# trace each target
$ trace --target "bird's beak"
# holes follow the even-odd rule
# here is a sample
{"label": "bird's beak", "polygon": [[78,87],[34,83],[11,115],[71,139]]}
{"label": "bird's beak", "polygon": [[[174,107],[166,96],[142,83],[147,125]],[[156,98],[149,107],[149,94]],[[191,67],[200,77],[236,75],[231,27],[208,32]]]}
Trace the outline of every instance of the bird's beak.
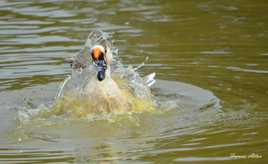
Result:
{"label": "bird's beak", "polygon": [[100,82],[101,81],[105,79],[105,71],[107,67],[104,60],[98,60],[94,61],[94,62],[97,67],[97,78]]}

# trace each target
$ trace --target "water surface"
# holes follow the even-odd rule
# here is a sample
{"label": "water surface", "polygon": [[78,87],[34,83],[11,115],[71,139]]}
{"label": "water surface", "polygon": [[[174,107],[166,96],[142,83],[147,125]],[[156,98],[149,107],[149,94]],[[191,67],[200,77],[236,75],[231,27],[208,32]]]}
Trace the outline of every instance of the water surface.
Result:
{"label": "water surface", "polygon": [[[266,1],[235,0],[173,1],[138,1],[58,1],[54,0],[34,1],[20,1],[2,0],[0,4],[0,99],[1,105],[0,116],[1,120],[0,131],[0,163],[144,163],[267,163],[268,137],[267,129],[268,123],[267,103],[268,91],[268,45],[268,17],[266,13],[268,6]],[[157,72],[157,79],[162,79],[153,90],[154,94],[163,96],[168,99],[174,97],[174,93],[163,95],[171,88],[176,88],[178,82],[183,82],[203,88],[212,92],[220,99],[221,108],[217,110],[181,110],[188,108],[183,108],[157,113],[145,113],[119,117],[114,120],[103,120],[92,123],[77,121],[60,121],[56,123],[58,119],[42,120],[21,126],[16,122],[17,113],[22,107],[29,108],[34,108],[39,105],[53,102],[54,97],[58,86],[71,71],[69,65],[63,63],[64,58],[75,55],[83,45],[89,31],[96,28],[110,33],[119,52],[120,58],[123,64],[135,66],[143,61],[145,57],[149,55],[149,60],[139,73],[143,75],[153,72]],[[235,155],[246,156],[246,158],[233,157]]]}

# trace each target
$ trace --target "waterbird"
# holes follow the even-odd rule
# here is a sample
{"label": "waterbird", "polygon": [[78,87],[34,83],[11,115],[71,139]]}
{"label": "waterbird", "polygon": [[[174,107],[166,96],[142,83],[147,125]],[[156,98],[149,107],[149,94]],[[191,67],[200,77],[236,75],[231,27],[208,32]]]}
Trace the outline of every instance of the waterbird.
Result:
{"label": "waterbird", "polygon": [[150,88],[155,82],[155,73],[151,73],[143,78],[138,74],[137,70],[143,66],[145,61],[136,68],[125,67],[119,60],[116,49],[111,45],[111,41],[107,39],[105,33],[99,32],[91,32],[89,35],[84,47],[80,51],[78,54],[73,57],[65,59],[66,62],[70,63],[72,70],[72,74],[64,80],[60,88],[57,97],[59,100],[60,108],[65,111],[68,110],[76,113],[80,116],[86,116],[93,113],[122,112],[127,112],[131,111],[138,112],[144,110],[151,110],[153,103],[151,97]]}

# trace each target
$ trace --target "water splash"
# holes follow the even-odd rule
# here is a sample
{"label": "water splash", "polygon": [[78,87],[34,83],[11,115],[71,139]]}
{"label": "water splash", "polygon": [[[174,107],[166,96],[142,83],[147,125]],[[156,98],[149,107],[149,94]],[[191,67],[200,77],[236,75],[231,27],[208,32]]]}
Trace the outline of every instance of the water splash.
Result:
{"label": "water splash", "polygon": [[[20,111],[20,116],[27,120],[32,117],[49,117],[53,115],[62,116],[72,118],[98,119],[103,118],[105,119],[107,115],[114,115],[128,113],[134,113],[146,111],[152,111],[156,109],[156,104],[153,99],[150,89],[146,84],[146,81],[138,74],[137,69],[130,67],[125,68],[118,58],[118,50],[112,46],[112,42],[107,34],[99,31],[95,31],[90,33],[84,47],[82,49],[77,56],[66,60],[71,63],[72,69],[72,74],[66,78],[60,87],[54,104],[47,108],[41,107],[37,110],[24,110]],[[91,55],[89,53],[89,48],[96,44],[105,46],[114,56],[112,65],[111,66],[111,77],[107,77],[100,83],[96,78],[96,67],[92,63]]]}
{"label": "water splash", "polygon": [[[126,67],[120,62],[118,55],[118,50],[112,46],[112,42],[108,34],[97,31],[94,32],[90,33],[85,45],[79,53],[74,57],[67,60],[71,61],[72,67],[72,74],[66,78],[60,87],[54,103],[47,106],[42,105],[34,109],[25,109],[19,111],[19,120],[22,122],[35,119],[44,120],[50,119],[54,122],[61,119],[74,119],[91,121],[100,120],[110,120],[121,114],[130,115],[143,112],[163,112],[175,109],[178,111],[190,113],[194,111],[202,111],[206,109],[220,109],[219,99],[210,92],[191,85],[178,82],[175,83],[167,82],[161,86],[161,81],[157,80],[160,85],[157,84],[153,90],[148,87],[148,83],[155,82],[153,78],[154,74],[142,78],[137,71],[139,69],[145,64],[143,63],[135,68],[130,66]],[[93,65],[89,52],[90,47],[97,44],[100,44],[109,49],[114,56],[112,65],[111,66],[111,76],[99,82],[96,77],[96,67]],[[149,59],[146,57],[145,62]]]}
{"label": "water splash", "polygon": [[[111,113],[116,114],[120,114],[130,112],[134,112],[149,111],[154,109],[154,105],[153,100],[151,97],[149,88],[142,84],[137,83],[137,81],[132,78],[130,82],[128,78],[121,77],[116,73],[114,73],[113,78],[106,78],[103,82],[99,82],[96,78],[95,71],[92,71],[93,67],[89,67],[88,69],[82,71],[82,73],[73,73],[72,77],[68,81],[63,88],[61,96],[57,100],[54,106],[54,110],[60,113],[64,113],[70,115],[81,118],[86,117],[92,117],[92,115],[109,114]],[[142,88],[148,89],[144,91]]]}

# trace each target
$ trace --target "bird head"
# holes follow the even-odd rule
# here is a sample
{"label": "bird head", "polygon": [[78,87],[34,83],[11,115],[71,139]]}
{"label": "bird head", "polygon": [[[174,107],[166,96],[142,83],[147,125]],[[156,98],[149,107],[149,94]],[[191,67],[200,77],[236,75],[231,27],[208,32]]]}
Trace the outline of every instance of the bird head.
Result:
{"label": "bird head", "polygon": [[96,45],[92,47],[90,51],[91,56],[94,64],[97,68],[97,78],[100,82],[101,81],[105,79],[105,74],[107,67],[107,50],[101,45]]}

